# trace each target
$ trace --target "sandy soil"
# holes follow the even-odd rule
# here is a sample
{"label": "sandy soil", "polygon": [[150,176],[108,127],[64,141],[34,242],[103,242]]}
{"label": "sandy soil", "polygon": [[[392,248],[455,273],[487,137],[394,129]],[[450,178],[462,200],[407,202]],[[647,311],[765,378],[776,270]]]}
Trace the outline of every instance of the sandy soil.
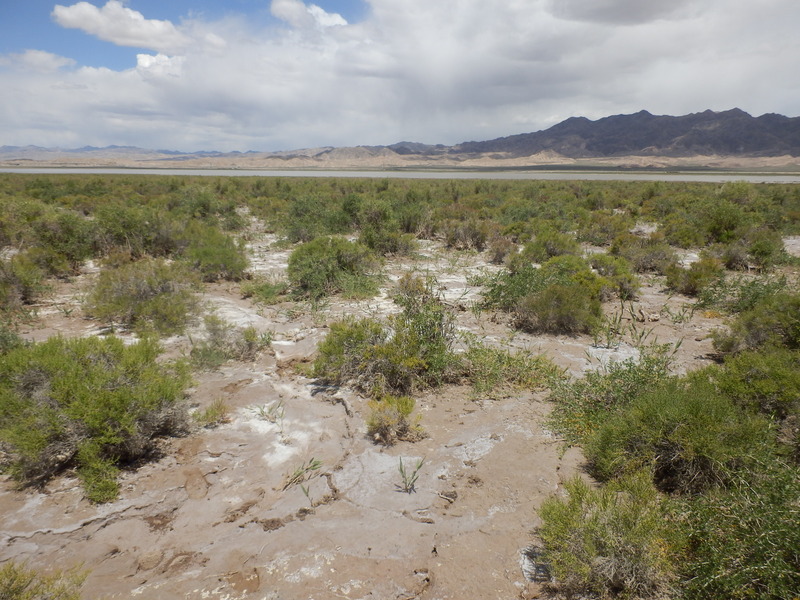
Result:
{"label": "sandy soil", "polygon": [[[274,332],[273,350],[251,363],[227,363],[217,372],[198,375],[189,402],[199,409],[222,397],[231,410],[229,423],[165,442],[163,458],[123,474],[120,499],[107,505],[87,503],[75,478],[66,473],[41,490],[16,491],[7,479],[0,480],[0,560],[26,560],[33,567],[68,567],[81,563],[91,570],[84,589],[87,598],[221,598],[229,599],[358,598],[439,599],[536,597],[541,591],[523,551],[536,540],[537,508],[549,495],[561,493],[563,482],[582,471],[583,457],[577,448],[565,448],[545,424],[550,407],[543,393],[522,392],[497,400],[475,397],[468,387],[450,386],[420,395],[416,404],[428,437],[417,443],[402,442],[390,448],[375,446],[365,433],[366,400],[345,389],[326,388],[298,374],[294,364],[310,360],[329,323],[345,314],[386,314],[397,309],[386,294],[396,279],[410,268],[436,274],[446,301],[456,308],[459,328],[500,346],[543,352],[575,376],[604,362],[637,355],[634,347],[624,341],[615,349],[593,347],[589,337],[532,336],[511,331],[504,315],[471,311],[481,291],[467,282],[469,276],[495,269],[481,254],[445,251],[439,243],[422,241],[417,258],[390,262],[387,286],[378,298],[361,303],[338,300],[314,309],[293,304],[262,308],[242,299],[236,285],[209,285],[204,296],[210,310],[231,322]],[[686,308],[688,299],[667,296],[655,280],[647,280],[633,311],[641,321],[636,326],[661,342],[684,340],[676,356],[676,368],[682,371],[708,363],[711,344],[707,334],[721,321]],[[84,275],[58,286],[24,335],[40,340],[56,333],[78,336],[97,334],[102,328],[81,316],[79,297],[97,271],[90,265]],[[285,268],[289,251],[272,249],[273,238],[263,234],[249,244],[253,272],[280,274]],[[400,491],[399,459],[408,467],[424,459],[414,494]],[[287,485],[288,476],[314,460],[322,462],[303,485]],[[188,352],[187,336],[164,341],[170,356]],[[264,419],[268,406],[284,406],[284,419]]]}

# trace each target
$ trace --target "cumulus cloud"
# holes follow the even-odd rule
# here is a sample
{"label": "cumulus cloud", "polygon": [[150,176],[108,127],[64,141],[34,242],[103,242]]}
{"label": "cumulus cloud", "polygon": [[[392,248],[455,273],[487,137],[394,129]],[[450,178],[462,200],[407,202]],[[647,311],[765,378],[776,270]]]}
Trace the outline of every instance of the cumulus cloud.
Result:
{"label": "cumulus cloud", "polygon": [[340,25],[347,25],[347,21],[340,15],[336,13],[329,13],[315,4],[307,5],[300,0],[273,0],[270,7],[271,13],[276,17],[286,22],[296,28],[309,28],[313,27],[318,29]]}
{"label": "cumulus cloud", "polygon": [[141,13],[125,7],[119,0],[110,0],[101,8],[83,1],[70,6],[56,5],[52,12],[53,19],[60,25],[67,28],[79,29],[100,39],[122,46],[145,48],[166,52],[176,52],[185,48],[189,40],[170,21],[146,19]]}
{"label": "cumulus cloud", "polygon": [[269,8],[282,26],[258,28],[241,18],[212,22],[189,16],[177,24],[149,19],[113,0],[100,9],[82,2],[55,11],[57,21],[114,43],[147,48],[126,71],[74,67],[63,57],[30,54],[0,57],[0,124],[4,143],[52,145],[129,144],[153,148],[241,150],[274,150],[327,145],[389,144],[404,139],[433,143],[455,143],[541,129],[571,116],[599,117],[644,109],[663,115],[739,107],[752,113],[777,112],[800,115],[800,40],[793,30],[800,17],[797,0],[767,0],[760,4],[739,0],[680,0],[669,4],[627,0],[559,0],[558,11],[554,0],[507,0],[489,5],[483,0],[369,0],[363,21],[350,23],[337,14],[301,0],[273,0]]}
{"label": "cumulus cloud", "polygon": [[75,60],[44,51],[29,49],[22,53],[13,53],[5,57],[0,56],[0,65],[6,65],[22,69],[27,69],[38,72],[54,72],[63,68],[74,66]]}

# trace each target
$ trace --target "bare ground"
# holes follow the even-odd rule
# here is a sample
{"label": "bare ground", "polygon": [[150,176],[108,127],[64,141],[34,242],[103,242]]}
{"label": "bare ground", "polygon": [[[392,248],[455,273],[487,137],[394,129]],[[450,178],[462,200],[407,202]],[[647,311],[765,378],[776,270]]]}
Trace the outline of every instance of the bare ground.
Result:
{"label": "bare ground", "polygon": [[[84,587],[86,598],[220,598],[231,599],[350,598],[528,598],[540,593],[539,583],[531,582],[523,550],[535,540],[538,508],[545,498],[561,492],[563,482],[583,470],[580,449],[566,448],[545,424],[550,407],[543,392],[516,393],[496,401],[475,396],[469,387],[450,386],[418,396],[417,405],[427,437],[418,443],[402,442],[390,448],[375,446],[365,433],[366,400],[346,389],[325,388],[299,374],[295,366],[311,358],[329,323],[345,314],[384,315],[397,309],[386,294],[394,279],[410,268],[437,275],[445,300],[457,310],[459,328],[497,345],[543,353],[575,376],[605,361],[636,355],[636,349],[625,341],[616,349],[593,347],[591,338],[523,335],[508,328],[505,316],[472,310],[481,290],[466,283],[468,276],[494,269],[481,254],[445,251],[438,243],[422,242],[418,257],[390,262],[388,284],[380,297],[367,302],[332,301],[322,308],[287,304],[261,308],[242,298],[236,285],[209,285],[204,296],[210,309],[230,322],[274,333],[273,353],[264,353],[253,363],[228,363],[217,372],[198,375],[189,402],[200,410],[219,397],[231,408],[228,423],[164,443],[162,458],[123,474],[120,499],[104,506],[90,504],[69,472],[41,490],[15,490],[10,480],[0,480],[0,561],[15,558],[38,568],[85,566],[91,571]],[[721,321],[687,309],[685,298],[667,296],[655,280],[648,280],[634,309],[638,328],[662,343],[684,340],[676,355],[676,368],[682,371],[708,363],[709,333]],[[97,270],[89,267],[86,274],[58,287],[24,335],[39,340],[55,334],[78,336],[99,333],[100,325],[81,316],[79,298]],[[289,252],[272,249],[273,238],[262,235],[250,244],[253,272],[281,274]],[[424,459],[413,494],[400,491],[400,458],[408,470]],[[287,485],[288,477],[314,460],[322,462],[301,485]],[[176,357],[190,348],[187,336],[164,341],[169,354]],[[264,419],[267,406],[285,406],[284,419]],[[625,325],[636,320],[626,312]]]}

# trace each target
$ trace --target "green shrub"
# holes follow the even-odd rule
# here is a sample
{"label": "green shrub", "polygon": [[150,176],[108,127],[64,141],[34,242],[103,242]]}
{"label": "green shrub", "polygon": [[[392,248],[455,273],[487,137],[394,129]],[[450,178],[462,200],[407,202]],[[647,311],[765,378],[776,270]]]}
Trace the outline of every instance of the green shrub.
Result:
{"label": "green shrub", "polygon": [[473,219],[463,221],[449,220],[442,224],[442,229],[444,234],[447,247],[459,250],[466,250],[473,249],[479,251],[484,251],[489,235],[489,227],[487,223]]}
{"label": "green shrub", "polygon": [[564,500],[554,497],[545,501],[540,510],[542,525],[538,532],[544,547],[544,559],[549,565],[558,590],[568,597],[617,598],[657,598],[671,596],[677,577],[677,555],[682,546],[682,540],[665,504],[645,473],[639,472],[613,482],[599,489],[593,489],[577,476],[564,485],[569,496]]}
{"label": "green shrub", "polygon": [[696,493],[729,481],[735,471],[762,454],[769,437],[769,424],[762,418],[745,414],[726,397],[716,392],[709,383],[698,379],[690,383],[672,380],[633,400],[626,408],[611,415],[587,440],[586,452],[593,474],[605,481],[634,470],[651,469],[656,486],[665,492]]}
{"label": "green shrub", "polygon": [[34,302],[48,289],[45,280],[45,274],[42,269],[37,266],[28,253],[19,253],[8,259],[0,259],[0,311],[8,313],[18,312],[26,305]]}
{"label": "green shrub", "polygon": [[633,273],[629,262],[624,258],[603,253],[598,253],[591,256],[591,265],[600,275],[610,281],[618,297],[623,301],[636,299],[640,284],[639,278]]}
{"label": "green shrub", "polygon": [[543,263],[553,257],[569,254],[576,255],[580,254],[580,246],[573,235],[568,234],[548,229],[546,229],[537,233],[532,241],[527,243],[524,247],[521,254],[526,259],[532,262]]}
{"label": "green shrub", "polygon": [[289,258],[287,274],[290,281],[300,294],[315,299],[341,292],[350,297],[369,297],[377,293],[376,273],[378,266],[378,261],[369,249],[362,245],[336,237],[320,237],[300,246],[293,251]]}
{"label": "green shrub", "polygon": [[602,313],[601,303],[586,287],[579,285],[570,285],[552,284],[540,292],[523,297],[517,304],[513,312],[514,326],[523,331],[534,333],[544,333],[574,335],[591,332],[598,324]]}
{"label": "green shrub", "polygon": [[494,236],[489,242],[489,261],[493,264],[503,264],[507,258],[513,255],[517,252],[517,245],[509,238],[505,236]]}
{"label": "green shrub", "polygon": [[188,324],[192,322],[199,307],[199,303],[193,291],[196,286],[196,277],[188,268],[178,263],[169,263],[161,259],[143,259],[137,262],[127,264],[115,269],[107,269],[101,272],[96,284],[87,297],[85,308],[87,313],[101,320],[121,324],[141,332],[153,330],[163,336],[182,332]]}
{"label": "green shrub", "polygon": [[155,450],[154,437],[182,431],[185,423],[185,411],[179,402],[189,381],[183,365],[166,365],[156,362],[160,349],[155,342],[147,340],[127,346],[117,337],[67,340],[56,336],[43,343],[12,349],[0,358],[0,439],[10,450],[10,474],[23,485],[42,483],[69,466],[75,465],[92,501],[108,501],[117,495],[115,479],[118,467],[149,455]]}
{"label": "green shrub", "polygon": [[724,276],[724,269],[721,263],[713,257],[703,256],[697,261],[691,264],[687,270],[676,264],[670,265],[666,270],[667,284],[668,288],[688,296],[697,296],[707,287]]}
{"label": "green shrub", "polygon": [[248,263],[245,253],[244,245],[214,227],[204,225],[194,222],[188,227],[183,235],[188,243],[181,256],[195,269],[200,273],[204,281],[211,282],[221,280],[238,281],[244,278]]}
{"label": "green shrub", "polygon": [[741,276],[720,278],[711,282],[700,291],[697,306],[705,308],[715,308],[734,314],[747,311],[766,298],[787,290],[788,284],[785,277],[779,277],[759,275],[755,277],[749,277]]}
{"label": "green shrub", "polygon": [[620,362],[610,362],[599,369],[587,372],[583,378],[558,382],[552,388],[550,399],[555,405],[550,419],[553,427],[573,443],[583,443],[614,413],[625,408],[646,391],[658,386],[669,377],[670,355],[662,347],[651,347],[644,350],[638,360],[630,358]]}
{"label": "green shrub", "polygon": [[415,407],[415,400],[409,396],[385,395],[369,402],[369,412],[366,418],[367,434],[377,443],[389,446],[394,444],[397,440],[408,441],[417,441],[426,436],[418,422],[411,423],[410,417]]}
{"label": "green shrub", "polygon": [[624,234],[615,239],[609,251],[612,255],[623,257],[631,264],[633,271],[638,273],[649,272],[664,274],[669,266],[677,263],[677,258],[674,250],[665,242],[661,236],[655,235],[648,238],[639,237],[632,234]]}
{"label": "green shrub", "polygon": [[358,389],[374,397],[390,394],[407,395],[418,387],[435,386],[455,379],[461,371],[460,361],[452,350],[455,337],[454,315],[434,295],[432,282],[426,282],[420,290],[411,277],[405,292],[394,299],[404,308],[401,313],[390,317],[386,325],[373,319],[346,320],[332,324],[330,334],[320,343],[313,369],[314,376],[338,385],[349,383]]}
{"label": "green shrub", "polygon": [[781,348],[767,347],[756,351],[744,351],[727,359],[722,367],[711,370],[709,375],[722,393],[733,400],[737,405],[748,411],[761,413],[775,420],[778,441],[793,460],[800,461],[800,352]]}
{"label": "green shrub", "polygon": [[96,241],[95,237],[96,226],[93,222],[71,211],[61,210],[53,213],[47,212],[34,223],[34,229],[37,263],[51,274],[62,276],[77,273],[85,260],[93,256]]}
{"label": "green shrub", "polygon": [[780,600],[800,597],[800,503],[800,476],[796,467],[768,464],[757,472],[738,479],[727,489],[720,489],[688,500],[689,553],[684,562],[685,597],[689,600],[712,598],[739,600],[758,598]]}
{"label": "green shrub", "polygon": [[725,353],[733,353],[748,349],[754,349],[769,345],[781,345],[791,349],[800,349],[800,293],[782,292],[763,297],[749,309],[739,314],[730,324],[728,330],[718,330],[713,333],[714,347],[719,351]]}
{"label": "green shrub", "polygon": [[0,597],[4,600],[80,600],[81,596],[80,589],[88,574],[75,568],[67,571],[56,571],[49,573],[41,573],[29,568],[24,564],[19,564],[12,560],[0,566]]}

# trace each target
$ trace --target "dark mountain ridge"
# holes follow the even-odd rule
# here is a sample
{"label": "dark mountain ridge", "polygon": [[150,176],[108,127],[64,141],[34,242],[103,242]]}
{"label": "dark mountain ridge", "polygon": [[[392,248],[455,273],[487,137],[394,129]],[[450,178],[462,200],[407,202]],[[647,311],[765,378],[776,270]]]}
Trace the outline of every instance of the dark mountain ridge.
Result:
{"label": "dark mountain ridge", "polygon": [[643,110],[634,114],[611,116],[592,121],[584,117],[572,117],[548,129],[532,133],[519,134],[482,142],[467,142],[451,147],[450,152],[471,154],[486,153],[503,153],[515,156],[527,156],[549,150],[571,158],[585,158],[636,155],[654,156],[729,155],[763,156],[800,155],[800,117],[791,118],[776,114],[766,114],[759,117],[753,117],[739,108],[721,112],[707,111],[681,116],[657,116]]}

